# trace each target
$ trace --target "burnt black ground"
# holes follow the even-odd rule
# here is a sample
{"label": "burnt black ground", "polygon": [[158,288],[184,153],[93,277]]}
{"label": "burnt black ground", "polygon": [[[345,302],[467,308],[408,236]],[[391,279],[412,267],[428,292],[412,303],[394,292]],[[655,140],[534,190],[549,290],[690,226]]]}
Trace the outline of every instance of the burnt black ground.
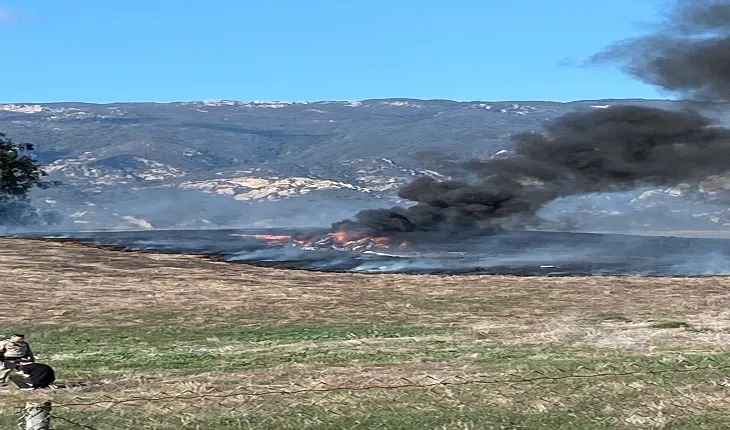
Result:
{"label": "burnt black ground", "polygon": [[41,238],[48,240],[70,240],[88,244],[111,246],[119,249],[181,254],[199,254],[225,261],[279,268],[370,273],[442,274],[475,274],[579,276],[592,275],[663,276],[701,276],[730,274],[730,240],[722,239],[580,233],[516,231],[474,236],[451,241],[412,243],[410,247],[399,249],[377,249],[361,252],[321,249],[309,250],[291,246],[271,246],[260,240],[232,235],[238,233],[290,234],[300,233],[314,235],[325,232],[320,230],[151,230],[142,231],[36,234],[28,233],[14,236]]}

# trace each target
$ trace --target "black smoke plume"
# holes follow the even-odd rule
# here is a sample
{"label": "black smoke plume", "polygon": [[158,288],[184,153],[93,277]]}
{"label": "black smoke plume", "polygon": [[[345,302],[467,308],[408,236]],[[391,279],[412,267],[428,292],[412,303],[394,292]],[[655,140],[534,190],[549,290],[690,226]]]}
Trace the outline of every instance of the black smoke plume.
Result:
{"label": "black smoke plume", "polygon": [[[623,191],[646,185],[672,185],[681,182],[701,179],[730,170],[730,129],[712,125],[711,120],[694,110],[670,110],[626,105],[565,115],[547,124],[543,133],[522,133],[511,137],[516,155],[506,159],[474,160],[464,166],[466,180],[440,181],[426,177],[417,179],[399,191],[398,196],[417,203],[412,207],[362,211],[352,219],[333,224],[335,230],[353,230],[365,233],[390,235],[405,232],[454,232],[472,229],[496,229],[528,225],[536,220],[535,214],[542,207],[558,197],[595,192]],[[658,30],[646,36],[620,42],[591,58],[592,62],[613,62],[630,75],[688,99],[713,102],[730,100],[730,1],[688,0],[675,2]]]}
{"label": "black smoke plume", "polygon": [[674,2],[668,10],[665,22],[661,24],[656,32],[648,35],[619,42],[593,57],[589,62],[598,63],[616,63],[620,69],[644,82],[648,83],[691,100],[720,101],[730,101],[730,36],[730,0],[683,0]]}

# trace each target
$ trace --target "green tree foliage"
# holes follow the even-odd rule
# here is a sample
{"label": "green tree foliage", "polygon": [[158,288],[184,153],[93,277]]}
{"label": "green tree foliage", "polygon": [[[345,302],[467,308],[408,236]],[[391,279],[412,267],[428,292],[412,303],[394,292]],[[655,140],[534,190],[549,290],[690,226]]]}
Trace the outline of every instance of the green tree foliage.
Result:
{"label": "green tree foliage", "polygon": [[52,212],[44,212],[39,210],[32,205],[28,197],[30,191],[35,187],[43,189],[59,184],[57,182],[44,180],[45,173],[29,153],[35,149],[31,143],[15,143],[4,134],[0,132],[0,226],[7,227],[29,227],[55,224],[60,221],[58,213]]}

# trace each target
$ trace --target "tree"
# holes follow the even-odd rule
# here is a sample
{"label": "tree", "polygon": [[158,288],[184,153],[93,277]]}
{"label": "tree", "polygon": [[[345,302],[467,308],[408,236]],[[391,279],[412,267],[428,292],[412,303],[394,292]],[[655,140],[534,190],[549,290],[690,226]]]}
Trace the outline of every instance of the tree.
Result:
{"label": "tree", "polygon": [[39,226],[55,224],[59,222],[59,215],[54,212],[41,211],[33,207],[29,199],[29,193],[34,188],[44,189],[60,184],[55,181],[47,181],[42,178],[47,175],[28,152],[34,150],[34,146],[29,143],[15,143],[4,134],[0,132],[0,226],[23,227]]}

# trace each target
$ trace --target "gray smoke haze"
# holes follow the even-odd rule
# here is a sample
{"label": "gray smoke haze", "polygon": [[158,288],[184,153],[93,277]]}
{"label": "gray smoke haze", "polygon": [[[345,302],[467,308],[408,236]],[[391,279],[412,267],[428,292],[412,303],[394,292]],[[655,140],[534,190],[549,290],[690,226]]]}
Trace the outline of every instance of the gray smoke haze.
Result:
{"label": "gray smoke haze", "polygon": [[[440,181],[421,177],[399,191],[399,196],[416,203],[412,207],[362,211],[352,219],[333,224],[335,230],[354,230],[369,234],[395,234],[401,232],[453,232],[471,229],[497,229],[528,225],[539,222],[535,215],[538,210],[556,198],[586,193],[622,191],[649,185],[663,186],[701,179],[730,170],[730,129],[712,125],[711,120],[694,110],[688,109],[679,111],[626,105],[565,115],[547,124],[543,133],[525,133],[514,135],[515,155],[507,159],[475,160],[463,166],[468,181]],[[646,36],[619,42],[593,57],[590,62],[611,62],[630,75],[687,99],[712,102],[730,100],[730,0],[688,0],[674,2],[658,30]]]}

